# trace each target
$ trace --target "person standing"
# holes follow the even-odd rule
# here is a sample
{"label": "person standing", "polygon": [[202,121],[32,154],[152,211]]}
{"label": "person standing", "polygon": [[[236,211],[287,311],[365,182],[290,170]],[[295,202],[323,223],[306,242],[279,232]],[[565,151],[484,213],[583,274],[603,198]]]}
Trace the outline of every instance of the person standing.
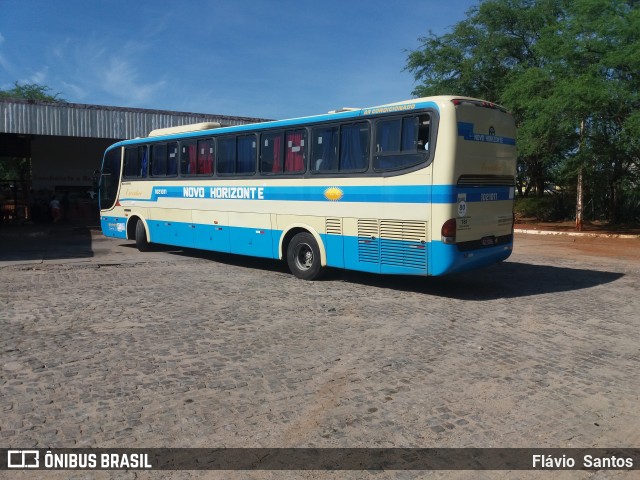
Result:
{"label": "person standing", "polygon": [[49,204],[53,220],[54,223],[58,223],[62,218],[62,210],[60,202],[54,194]]}

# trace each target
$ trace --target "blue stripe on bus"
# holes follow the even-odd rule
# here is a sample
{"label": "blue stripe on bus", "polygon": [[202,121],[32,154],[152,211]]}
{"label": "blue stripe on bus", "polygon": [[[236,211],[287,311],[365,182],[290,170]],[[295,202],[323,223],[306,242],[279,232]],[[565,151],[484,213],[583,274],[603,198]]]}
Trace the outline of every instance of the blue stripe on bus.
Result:
{"label": "blue stripe on bus", "polygon": [[[321,234],[327,257],[327,266],[376,273],[418,275],[439,275],[465,271],[499,262],[510,256],[512,249],[512,243],[470,251],[460,252],[455,245],[448,245],[438,241],[434,241],[419,245],[415,242],[387,239],[372,240],[371,248],[363,247],[361,237]],[[197,224],[156,220],[146,220],[152,242],[190,248],[277,259],[281,230],[261,229],[241,227]],[[126,239],[126,217],[101,217],[104,236]]]}
{"label": "blue stripe on bus", "polygon": [[496,186],[492,187],[458,187],[453,185],[373,186],[266,186],[196,186],[186,185],[184,186],[153,186],[151,198],[123,197],[119,201],[156,201],[160,198],[192,198],[214,200],[245,200],[304,201],[325,202],[329,201],[363,203],[429,203],[440,204],[457,203],[460,194],[464,194],[466,202],[513,200],[513,187]]}
{"label": "blue stripe on bus", "polygon": [[503,144],[512,146],[516,146],[516,141],[514,138],[499,136],[491,133],[485,134],[474,132],[475,127],[473,123],[462,122],[458,122],[458,136],[462,136],[467,141],[472,141],[484,143]]}

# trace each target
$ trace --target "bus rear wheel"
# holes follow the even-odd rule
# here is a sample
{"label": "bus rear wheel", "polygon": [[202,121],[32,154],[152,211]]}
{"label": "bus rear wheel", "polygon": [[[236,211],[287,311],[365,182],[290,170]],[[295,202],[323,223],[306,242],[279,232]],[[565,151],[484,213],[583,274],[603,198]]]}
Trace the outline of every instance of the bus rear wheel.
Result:
{"label": "bus rear wheel", "polygon": [[290,242],[287,249],[287,261],[289,268],[293,274],[298,278],[306,280],[314,280],[320,277],[323,273],[324,269],[321,265],[320,251],[317,243],[314,237],[310,233],[303,232],[295,235]]}
{"label": "bus rear wheel", "polygon": [[145,252],[150,249],[150,245],[147,239],[146,230],[142,220],[138,220],[136,224],[135,233],[135,238],[136,246],[140,252]]}

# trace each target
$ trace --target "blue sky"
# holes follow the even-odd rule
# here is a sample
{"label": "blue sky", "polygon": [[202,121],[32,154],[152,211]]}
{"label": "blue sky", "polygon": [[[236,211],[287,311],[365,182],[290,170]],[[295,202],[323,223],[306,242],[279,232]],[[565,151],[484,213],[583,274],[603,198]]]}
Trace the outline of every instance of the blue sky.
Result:
{"label": "blue sky", "polygon": [[69,102],[280,119],[317,114],[345,106],[364,107],[408,99],[415,85],[412,75],[405,69],[407,51],[419,47],[418,37],[427,35],[429,30],[440,35],[465,18],[467,9],[478,4],[478,0],[191,0],[169,1],[155,0],[0,0],[0,89],[11,89],[15,81],[46,85]]}

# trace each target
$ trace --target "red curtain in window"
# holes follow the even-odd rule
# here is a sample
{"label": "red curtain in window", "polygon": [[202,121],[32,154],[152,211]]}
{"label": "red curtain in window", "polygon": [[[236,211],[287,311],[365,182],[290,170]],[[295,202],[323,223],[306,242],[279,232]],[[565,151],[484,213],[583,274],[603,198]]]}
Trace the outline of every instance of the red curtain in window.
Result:
{"label": "red curtain in window", "polygon": [[303,133],[293,132],[288,134],[286,139],[287,145],[285,163],[285,172],[298,172],[304,170],[304,146],[302,145]]}
{"label": "red curtain in window", "polygon": [[189,163],[189,167],[188,172],[191,174],[196,174],[197,172],[197,149],[196,145],[189,145],[188,147]]}
{"label": "red curtain in window", "polygon": [[198,174],[211,174],[213,171],[213,156],[211,150],[211,143],[207,141],[198,143]]}
{"label": "red curtain in window", "polygon": [[282,137],[283,136],[279,135],[274,137],[273,142],[273,161],[272,172],[277,173],[282,172],[282,161],[281,156],[282,148]]}
{"label": "red curtain in window", "polygon": [[205,155],[205,171],[202,173],[210,174],[214,173],[213,172],[213,157],[212,146],[209,144],[207,144]]}

